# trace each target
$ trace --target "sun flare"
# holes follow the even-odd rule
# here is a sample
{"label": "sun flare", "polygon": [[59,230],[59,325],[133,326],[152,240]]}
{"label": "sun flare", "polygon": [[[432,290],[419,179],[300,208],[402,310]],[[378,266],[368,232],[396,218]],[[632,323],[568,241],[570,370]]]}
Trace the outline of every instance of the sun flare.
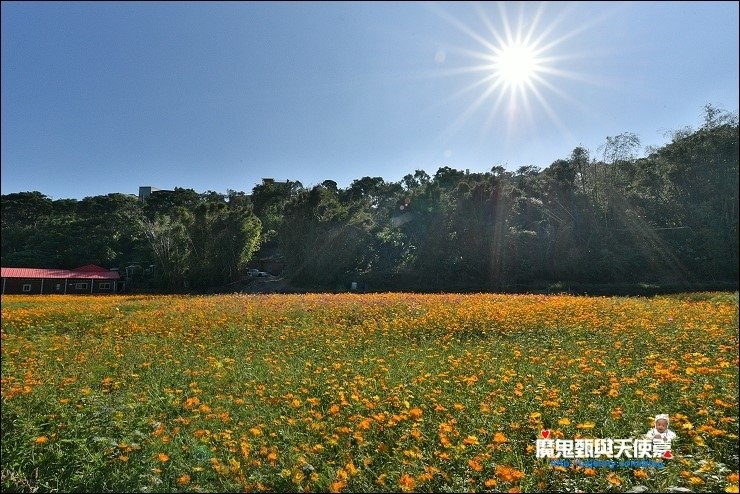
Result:
{"label": "sun flare", "polygon": [[[543,117],[548,119],[566,136],[570,136],[570,132],[553,105],[560,100],[587,111],[579,101],[560,87],[558,80],[569,79],[583,83],[592,82],[585,74],[573,71],[567,66],[580,55],[566,52],[561,44],[600,20],[595,19],[574,29],[557,32],[566,11],[546,13],[549,3],[518,3],[518,15],[513,16],[507,11],[507,2],[497,2],[497,15],[489,16],[482,5],[473,4],[484,29],[477,31],[440,8],[431,7],[437,14],[480,45],[478,49],[460,47],[455,50],[458,54],[473,59],[473,63],[449,68],[443,75],[457,76],[463,74],[469,76],[469,83],[450,95],[446,101],[454,101],[470,94],[474,95],[471,101],[445,131],[446,136],[458,131],[480,109],[485,109],[487,114],[483,125],[479,125],[481,138],[485,138],[490,128],[503,122],[508,132],[528,126],[532,129]],[[453,57],[435,57],[436,64],[441,65],[454,58]]]}
{"label": "sun flare", "polygon": [[537,60],[533,49],[527,45],[521,44],[512,44],[499,49],[493,58],[493,65],[497,78],[510,85],[518,85],[529,83],[537,71]]}

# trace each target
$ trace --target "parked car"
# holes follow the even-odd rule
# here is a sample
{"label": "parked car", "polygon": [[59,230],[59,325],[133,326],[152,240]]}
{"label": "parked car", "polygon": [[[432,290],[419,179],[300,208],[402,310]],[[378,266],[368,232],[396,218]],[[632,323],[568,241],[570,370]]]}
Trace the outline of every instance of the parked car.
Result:
{"label": "parked car", "polygon": [[269,273],[262,271],[259,270],[255,268],[251,268],[247,270],[247,275],[251,277],[264,277],[269,276]]}

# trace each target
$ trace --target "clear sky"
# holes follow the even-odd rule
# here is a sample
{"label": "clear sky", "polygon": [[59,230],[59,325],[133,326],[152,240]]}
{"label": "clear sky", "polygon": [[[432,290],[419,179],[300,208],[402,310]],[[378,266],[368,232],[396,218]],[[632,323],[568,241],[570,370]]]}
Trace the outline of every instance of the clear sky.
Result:
{"label": "clear sky", "polygon": [[664,145],[667,131],[700,124],[701,109],[707,102],[734,113],[738,107],[738,2],[396,3],[365,2],[144,3],[2,2],[2,98],[1,135],[2,193],[37,190],[53,198],[79,198],[113,192],[136,193],[141,184],[166,189],[179,187],[226,192],[227,188],[249,192],[263,177],[298,180],[308,187],[330,178],[343,187],[368,174],[394,182],[420,168],[432,175],[441,165],[481,172],[500,164],[512,171],[527,164],[543,168],[581,144],[595,154],[607,137],[630,131],[638,134],[644,145]]}

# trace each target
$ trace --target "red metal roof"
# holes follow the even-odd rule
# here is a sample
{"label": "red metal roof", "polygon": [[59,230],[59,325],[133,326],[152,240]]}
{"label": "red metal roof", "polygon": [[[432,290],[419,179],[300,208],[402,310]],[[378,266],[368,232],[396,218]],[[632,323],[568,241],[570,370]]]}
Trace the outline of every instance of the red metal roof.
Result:
{"label": "red metal roof", "polygon": [[89,264],[74,269],[73,271],[78,272],[109,272],[109,270],[93,264]]}
{"label": "red metal roof", "polygon": [[22,268],[2,267],[0,276],[6,278],[33,278],[56,279],[108,279],[115,280],[120,279],[120,274],[115,271],[110,271],[95,265],[87,265],[73,270],[53,269],[31,268]]}

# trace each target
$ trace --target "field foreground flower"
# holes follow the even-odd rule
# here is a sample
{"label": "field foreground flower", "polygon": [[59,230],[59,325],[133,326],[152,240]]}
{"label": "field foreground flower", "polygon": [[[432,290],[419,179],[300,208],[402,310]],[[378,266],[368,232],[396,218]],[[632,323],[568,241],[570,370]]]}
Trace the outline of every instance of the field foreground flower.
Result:
{"label": "field foreground flower", "polygon": [[[2,490],[201,491],[547,491],[551,490],[624,491],[637,484],[659,491],[671,485],[710,491],[738,490],[738,295],[729,293],[700,293],[644,298],[507,295],[327,294],[251,296],[7,296],[2,299]],[[559,466],[535,455],[535,441],[546,435],[554,439],[634,438],[646,433],[657,413],[667,413],[677,437],[670,456],[657,467],[612,468],[578,465]]]}

